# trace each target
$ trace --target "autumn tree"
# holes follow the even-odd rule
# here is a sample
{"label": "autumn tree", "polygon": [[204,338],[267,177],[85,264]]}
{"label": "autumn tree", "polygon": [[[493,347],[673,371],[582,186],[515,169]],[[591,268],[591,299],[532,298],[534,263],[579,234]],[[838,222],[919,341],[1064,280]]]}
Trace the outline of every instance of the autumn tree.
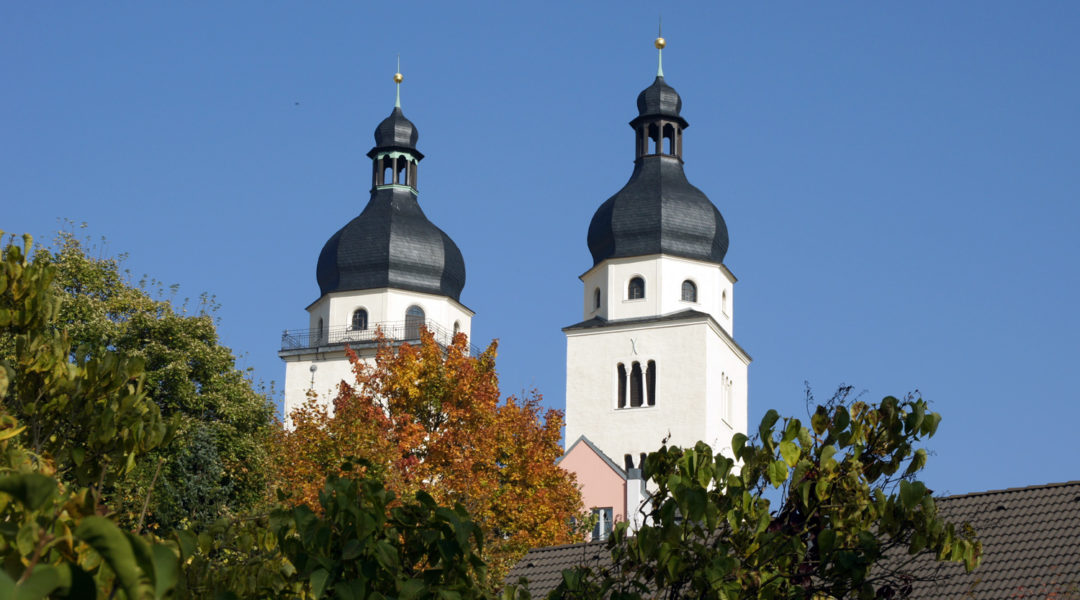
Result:
{"label": "autumn tree", "polygon": [[381,343],[373,363],[363,362],[350,353],[356,380],[342,383],[330,411],[313,398],[290,415],[292,430],[283,431],[279,445],[278,469],[280,485],[294,494],[294,501],[314,506],[324,476],[352,457],[360,457],[369,464],[367,473],[384,481],[387,488],[406,498],[422,490],[443,505],[462,504],[485,534],[484,558],[497,581],[529,548],[578,540],[571,524],[583,509],[574,478],[554,464],[561,455],[560,434],[563,418],[559,411],[542,409],[539,395],[501,400],[495,368],[496,343],[478,356],[470,356],[466,336],[459,333],[448,347],[440,346],[426,330],[419,345]]}
{"label": "autumn tree", "polygon": [[[943,520],[931,492],[917,477],[926,464],[927,452],[918,445],[935,433],[941,418],[920,398],[885,398],[877,404],[848,400],[849,388],[842,388],[831,400],[812,409],[808,424],[767,411],[753,439],[737,433],[732,442],[734,458],[716,454],[703,442],[691,448],[664,447],[646,457],[644,472],[656,492],[645,508],[646,523],[634,535],[620,523],[608,541],[610,567],[586,565],[563,572],[563,582],[548,598],[615,599],[665,598],[748,599],[900,599],[910,593],[913,579],[933,578],[932,572],[910,570],[908,557],[925,551],[942,561],[959,562],[970,571],[980,563],[981,547],[970,528]],[[765,491],[779,491],[779,505],[774,506]]]}
{"label": "autumn tree", "polygon": [[[232,352],[219,341],[213,315],[213,299],[204,296],[189,314],[186,302],[178,306],[147,289],[147,282],[135,283],[123,268],[123,255],[114,258],[91,249],[70,231],[59,232],[51,248],[40,248],[33,257],[34,264],[50,266],[59,307],[55,322],[74,346],[107,348],[125,356],[140,359],[145,368],[144,389],[163,415],[176,421],[177,435],[172,442],[154,450],[114,487],[109,503],[135,521],[147,496],[151,497],[146,522],[164,531],[179,525],[205,525],[220,517],[236,515],[264,500],[271,468],[266,443],[275,425],[273,407],[266,395],[255,389],[244,371],[237,368]],[[0,335],[0,355],[12,352],[11,343]]]}

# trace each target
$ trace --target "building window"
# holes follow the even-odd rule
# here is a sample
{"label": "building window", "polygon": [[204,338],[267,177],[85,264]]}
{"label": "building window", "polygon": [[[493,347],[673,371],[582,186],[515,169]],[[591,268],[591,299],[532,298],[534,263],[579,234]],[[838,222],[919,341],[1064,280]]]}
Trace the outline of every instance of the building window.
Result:
{"label": "building window", "polygon": [[606,539],[611,534],[613,517],[613,508],[609,507],[592,509],[592,514],[597,517],[597,521],[592,533],[592,541],[601,541]]}
{"label": "building window", "polygon": [[617,386],[618,408],[626,408],[627,377],[627,373],[625,365],[620,362],[617,366],[617,375],[618,379]]}
{"label": "building window", "polygon": [[322,318],[319,318],[315,337],[317,345],[323,343],[324,339],[324,322]]}
{"label": "building window", "polygon": [[643,375],[641,366],[639,362],[634,362],[630,374],[630,407],[638,407],[642,406],[643,394]]}
{"label": "building window", "polygon": [[352,315],[351,324],[351,329],[362,331],[368,329],[368,315],[366,309],[356,309]]}
{"label": "building window", "polygon": [[727,294],[725,289],[722,293],[721,304],[721,308],[724,315],[728,314],[727,301]]}
{"label": "building window", "polygon": [[598,310],[601,305],[601,293],[600,288],[597,287],[594,291],[593,298],[594,310]]}
{"label": "building window", "polygon": [[649,360],[647,364],[646,375],[647,401],[648,406],[655,406],[656,398],[656,379],[657,371],[655,361]]}
{"label": "building window", "polygon": [[419,306],[413,305],[408,308],[406,312],[405,327],[405,338],[410,340],[419,339],[420,335],[420,327],[425,324],[425,313]]}
{"label": "building window", "polygon": [[695,284],[691,280],[686,280],[682,283],[681,294],[682,301],[689,302],[697,302],[697,289]]}
{"label": "building window", "polygon": [[460,331],[461,330],[459,321],[455,321],[453,327],[453,334],[456,336]]}
{"label": "building window", "polygon": [[633,300],[645,298],[645,283],[642,277],[635,277],[630,280],[628,288],[628,299]]}

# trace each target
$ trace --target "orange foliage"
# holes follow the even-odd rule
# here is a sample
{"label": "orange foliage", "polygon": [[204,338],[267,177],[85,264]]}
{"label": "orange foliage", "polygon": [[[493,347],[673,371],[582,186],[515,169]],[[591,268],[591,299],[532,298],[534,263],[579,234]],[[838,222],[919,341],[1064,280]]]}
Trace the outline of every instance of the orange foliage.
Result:
{"label": "orange foliage", "polygon": [[563,421],[562,411],[543,409],[537,392],[525,398],[508,397],[501,403],[495,366],[496,342],[478,357],[469,356],[465,334],[457,334],[449,347],[441,347],[425,329],[419,346],[402,344],[396,348],[382,340],[373,365],[362,362],[349,350],[355,376],[353,385],[342,381],[331,415],[314,397],[289,416],[294,429],[282,432],[277,448],[278,482],[298,502],[317,508],[317,495],[327,474],[351,458],[362,458],[387,487],[402,497],[409,497],[422,488],[443,504],[461,503],[485,532],[484,554],[496,582],[531,547],[581,541],[570,522],[582,512],[581,498],[572,476],[554,463],[561,456],[560,433]]}

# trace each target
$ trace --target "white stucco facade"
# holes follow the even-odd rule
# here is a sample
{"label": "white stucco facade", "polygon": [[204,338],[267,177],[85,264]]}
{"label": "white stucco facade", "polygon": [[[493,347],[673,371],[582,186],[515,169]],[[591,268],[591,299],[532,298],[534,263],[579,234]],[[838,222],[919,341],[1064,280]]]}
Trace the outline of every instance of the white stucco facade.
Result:
{"label": "white stucco facade", "polygon": [[[309,315],[309,330],[290,337],[287,331],[279,355],[285,363],[284,408],[286,416],[305,401],[309,391],[313,391],[320,401],[329,405],[341,381],[353,382],[351,366],[345,353],[347,345],[362,359],[373,359],[376,348],[374,341],[375,332],[380,329],[387,338],[393,340],[416,340],[420,317],[407,318],[408,309],[416,307],[423,311],[422,323],[433,332],[440,343],[448,344],[456,331],[471,337],[471,319],[475,313],[450,297],[391,288],[328,293],[307,308]],[[358,310],[366,313],[366,328],[354,327],[354,315]]]}
{"label": "white stucco facade", "polygon": [[[732,339],[734,276],[720,264],[664,255],[606,260],[581,276],[584,286],[584,323],[567,328],[566,440],[575,440],[584,435],[621,466],[629,454],[635,467],[640,467],[640,455],[658,449],[666,438],[668,445],[691,446],[699,440],[710,444],[716,450],[729,450],[732,434],[746,431],[749,356]],[[630,283],[635,277],[645,281],[642,298],[631,298]],[[695,298],[683,299],[683,283],[691,281]],[[633,406],[634,395],[632,380],[637,372],[640,383],[637,390],[639,406]]]}

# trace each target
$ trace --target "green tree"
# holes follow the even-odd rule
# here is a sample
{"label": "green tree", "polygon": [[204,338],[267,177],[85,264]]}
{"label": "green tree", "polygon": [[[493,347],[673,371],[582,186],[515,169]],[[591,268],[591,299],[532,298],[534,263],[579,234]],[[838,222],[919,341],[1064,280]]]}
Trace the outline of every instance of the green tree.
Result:
{"label": "green tree", "polygon": [[72,232],[60,232],[51,249],[38,250],[33,261],[51,265],[55,271],[54,287],[60,292],[58,321],[74,343],[105,347],[142,360],[145,366],[145,390],[164,416],[176,419],[177,435],[172,442],[154,451],[115,491],[113,502],[133,520],[149,495],[148,525],[165,530],[181,524],[205,525],[220,517],[237,515],[264,500],[270,474],[267,438],[275,427],[274,408],[266,395],[254,389],[228,348],[220,344],[212,314],[215,308],[212,298],[204,296],[193,314],[147,292],[145,283],[134,285],[122,267],[123,258],[95,256]]}
{"label": "green tree", "polygon": [[101,346],[82,345],[76,349],[59,321],[60,299],[52,286],[55,270],[47,264],[27,260],[32,240],[25,235],[23,248],[8,243],[0,259],[0,333],[8,343],[8,353],[0,362],[0,597],[28,600],[49,597],[112,597],[127,598],[164,597],[177,582],[178,556],[175,548],[121,530],[114,521],[100,515],[106,511],[100,502],[102,490],[130,474],[141,456],[169,440],[170,428],[143,390],[142,360],[123,356]]}
{"label": "green tree", "polygon": [[[702,442],[689,450],[666,446],[646,458],[645,475],[657,489],[646,509],[647,523],[632,537],[625,523],[618,525],[608,542],[613,568],[582,567],[564,572],[564,581],[550,598],[697,598],[734,599],[903,598],[910,589],[910,581],[924,574],[905,571],[903,556],[930,551],[938,560],[960,562],[970,571],[980,563],[981,547],[970,528],[949,523],[940,518],[931,491],[915,477],[926,464],[927,453],[916,445],[934,434],[941,419],[921,398],[884,398],[878,405],[848,400],[849,388],[842,388],[832,400],[813,409],[809,428],[796,418],[783,419],[774,411],[767,412],[753,440],[740,433],[733,438],[734,460],[714,452]],[[780,490],[781,504],[774,509],[765,494],[768,487]]]}

